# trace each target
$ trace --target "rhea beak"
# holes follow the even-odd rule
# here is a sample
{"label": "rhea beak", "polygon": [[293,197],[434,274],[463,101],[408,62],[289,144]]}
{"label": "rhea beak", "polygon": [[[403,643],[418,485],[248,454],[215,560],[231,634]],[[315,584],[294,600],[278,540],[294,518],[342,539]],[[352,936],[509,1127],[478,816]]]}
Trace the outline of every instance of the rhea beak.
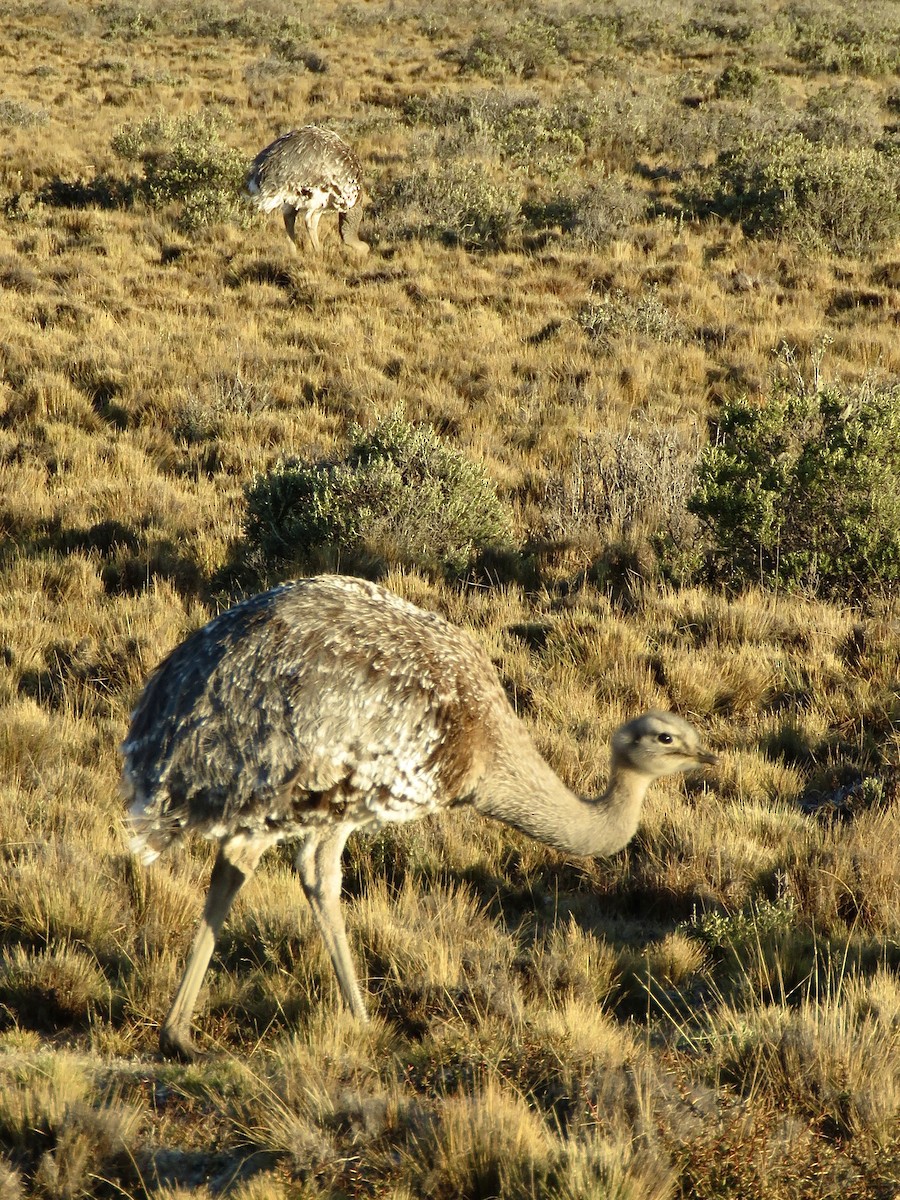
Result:
{"label": "rhea beak", "polygon": [[706,750],[698,752],[697,759],[699,763],[707,765],[716,765],[718,762],[718,756],[712,752]]}

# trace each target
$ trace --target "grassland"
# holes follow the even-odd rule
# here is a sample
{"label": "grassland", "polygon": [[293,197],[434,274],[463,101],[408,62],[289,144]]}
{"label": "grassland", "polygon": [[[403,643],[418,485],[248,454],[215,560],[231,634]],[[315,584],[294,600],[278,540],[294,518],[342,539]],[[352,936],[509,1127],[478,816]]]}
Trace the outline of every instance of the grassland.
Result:
{"label": "grassland", "polygon": [[[900,1194],[900,833],[898,819],[900,616],[891,581],[838,595],[716,578],[708,538],[687,506],[701,452],[724,405],[779,393],[893,386],[900,375],[900,205],[897,182],[900,32],[896,4],[574,1],[549,7],[323,1],[319,4],[0,1],[0,529],[0,1197],[413,1197],[578,1200],[887,1200]],[[377,1017],[367,1030],[347,1019],[286,859],[274,855],[237,904],[209,978],[198,1023],[212,1057],[189,1067],[156,1061],[155,1040],[201,905],[209,847],[184,847],[146,873],[127,854],[121,822],[117,747],[142,680],[168,649],[236,596],[304,565],[269,563],[247,543],[247,488],[287,459],[340,461],[352,439],[394,413],[427,426],[484,472],[510,516],[511,550],[460,577],[379,546],[367,566],[398,592],[475,630],[547,757],[577,791],[602,789],[609,731],[637,710],[662,705],[690,717],[722,754],[717,773],[655,785],[636,841],[612,861],[574,861],[462,812],[349,845],[346,867],[347,924]],[[249,214],[230,185],[244,163],[277,134],[305,122],[325,123],[349,138],[366,167],[368,259],[347,257],[332,230],[321,261],[292,255],[279,221]]]}

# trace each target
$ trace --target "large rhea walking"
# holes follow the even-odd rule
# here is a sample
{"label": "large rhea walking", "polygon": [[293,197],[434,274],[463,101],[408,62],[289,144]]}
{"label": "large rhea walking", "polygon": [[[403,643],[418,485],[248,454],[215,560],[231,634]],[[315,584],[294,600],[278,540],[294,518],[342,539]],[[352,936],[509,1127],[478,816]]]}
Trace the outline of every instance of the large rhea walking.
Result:
{"label": "large rhea walking", "polygon": [[239,603],[187,638],[156,669],[139,700],[122,753],[134,851],[150,864],[170,842],[190,831],[220,842],[202,917],[180,986],[160,1032],[162,1053],[192,1057],[191,1018],[218,932],[238,891],[267,848],[281,841],[297,841],[296,866],[348,1007],[363,1021],[367,1013],[352,961],[340,904],[342,850],[351,831],[420,818],[440,808],[463,802],[566,852],[581,855],[611,854],[624,846],[635,832],[645,791],[652,779],[715,761],[689,723],[670,713],[650,712],[620,727],[613,736],[611,771],[607,793],[596,799],[580,799],[565,786],[537,751],[524,724],[516,717],[486,652],[464,631],[373,584],[345,577],[325,576],[289,583]]}
{"label": "large rhea walking", "polygon": [[369,246],[357,236],[362,212],[361,170],[358,159],[347,143],[332,131],[308,125],[282,135],[257,155],[248,174],[246,186],[256,207],[265,214],[280,209],[293,249],[298,248],[295,224],[298,213],[302,212],[310,243],[315,251],[319,251],[318,225],[324,211],[337,210],[340,235],[344,243],[361,255],[368,254]]}

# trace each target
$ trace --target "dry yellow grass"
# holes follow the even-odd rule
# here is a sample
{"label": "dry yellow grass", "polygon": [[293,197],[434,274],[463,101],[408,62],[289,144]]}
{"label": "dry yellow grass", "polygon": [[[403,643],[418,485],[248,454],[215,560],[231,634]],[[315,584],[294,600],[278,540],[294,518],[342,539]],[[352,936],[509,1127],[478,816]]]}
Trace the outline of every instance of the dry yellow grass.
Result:
{"label": "dry yellow grass", "polygon": [[[890,592],[854,609],[799,596],[675,585],[697,531],[683,517],[685,473],[722,401],[767,397],[778,383],[889,381],[900,375],[900,245],[873,243],[867,255],[747,234],[723,216],[691,215],[688,185],[741,135],[813,120],[816,98],[845,83],[853,100],[831,127],[851,147],[879,137],[896,153],[898,29],[894,5],[661,5],[566,3],[546,11],[433,3],[409,13],[384,4],[194,4],[125,0],[97,5],[0,2],[6,41],[0,101],[0,999],[0,1197],[38,1196],[448,1197],[786,1200],[893,1197],[900,1187],[897,1018],[900,611]],[[121,825],[117,750],[132,703],[153,664],[251,581],[245,573],[244,487],[285,458],[340,458],[355,422],[367,429],[394,410],[425,423],[483,467],[514,515],[518,563],[457,584],[393,563],[388,587],[476,631],[547,758],[578,791],[602,789],[609,732],[638,709],[670,706],[694,720],[722,753],[717,775],[655,785],[637,839],[614,861],[576,862],[465,812],[350,843],[345,870],[348,926],[378,1017],[362,1031],[339,1010],[330,972],[286,862],[276,854],[235,907],[202,1003],[212,1058],[191,1068],[156,1062],[154,1040],[200,905],[209,849],[180,850],[147,874],[130,860]],[[136,162],[114,152],[115,135],[163,115],[213,122],[223,145],[249,158],[276,134],[307,121],[331,125],[351,140],[366,168],[368,260],[345,258],[332,228],[321,260],[292,257],[279,222],[232,209],[205,226],[178,199],[155,206]],[[667,580],[657,568],[652,534],[672,511],[678,558]]]}

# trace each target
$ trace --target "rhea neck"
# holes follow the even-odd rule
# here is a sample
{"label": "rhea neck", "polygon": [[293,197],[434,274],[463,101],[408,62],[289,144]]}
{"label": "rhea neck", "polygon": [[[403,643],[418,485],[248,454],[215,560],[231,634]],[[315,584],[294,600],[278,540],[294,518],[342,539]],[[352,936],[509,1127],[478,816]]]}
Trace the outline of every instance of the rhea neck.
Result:
{"label": "rhea neck", "polygon": [[473,804],[478,811],[512,826],[564,852],[587,856],[610,855],[623,848],[636,832],[644,796],[653,777],[632,767],[621,755],[613,752],[607,790],[597,798],[580,797],[568,788],[539,753],[524,728],[517,721],[516,735],[505,739],[474,797]]}

